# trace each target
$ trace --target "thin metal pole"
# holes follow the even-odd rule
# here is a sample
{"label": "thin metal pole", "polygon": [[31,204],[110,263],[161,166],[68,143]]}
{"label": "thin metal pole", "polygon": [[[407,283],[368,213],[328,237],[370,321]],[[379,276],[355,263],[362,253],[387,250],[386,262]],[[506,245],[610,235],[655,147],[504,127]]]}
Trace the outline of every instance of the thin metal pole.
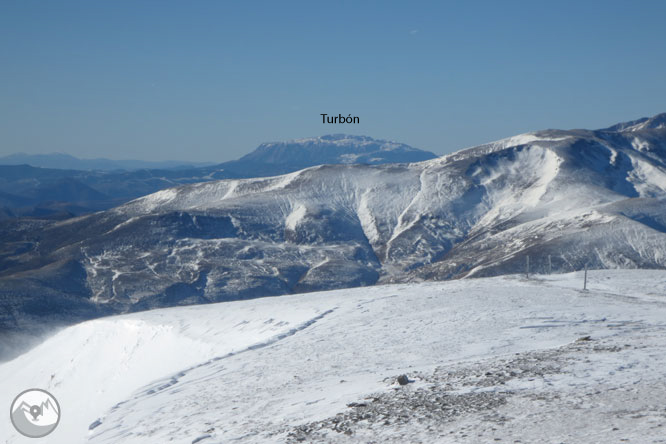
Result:
{"label": "thin metal pole", "polygon": [[529,255],[527,256],[526,257],[526,278],[529,279],[529,273],[530,259]]}
{"label": "thin metal pole", "polygon": [[585,264],[584,279],[584,285],[583,290],[587,290],[587,274],[588,268],[587,264]]}
{"label": "thin metal pole", "polygon": [[552,266],[551,255],[548,255],[548,274],[552,274]]}

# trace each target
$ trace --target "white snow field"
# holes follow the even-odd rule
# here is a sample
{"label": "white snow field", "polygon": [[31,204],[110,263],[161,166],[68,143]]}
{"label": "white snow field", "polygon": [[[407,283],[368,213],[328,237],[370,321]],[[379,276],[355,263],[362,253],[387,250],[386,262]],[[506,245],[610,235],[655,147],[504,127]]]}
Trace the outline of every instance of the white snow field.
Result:
{"label": "white snow field", "polygon": [[[464,443],[515,442],[530,443],[666,443],[666,271],[634,270],[590,271],[587,293],[582,291],[582,273],[533,277],[511,276],[430,283],[388,285],[149,311],[94,320],[65,328],[28,352],[0,366],[0,404],[9,407],[14,396],[28,388],[45,388],[59,400],[62,413],[60,425],[50,436],[36,441],[15,433],[6,414],[0,424],[0,443],[224,443],[325,442]],[[401,387],[395,378],[405,373],[412,382]]]}

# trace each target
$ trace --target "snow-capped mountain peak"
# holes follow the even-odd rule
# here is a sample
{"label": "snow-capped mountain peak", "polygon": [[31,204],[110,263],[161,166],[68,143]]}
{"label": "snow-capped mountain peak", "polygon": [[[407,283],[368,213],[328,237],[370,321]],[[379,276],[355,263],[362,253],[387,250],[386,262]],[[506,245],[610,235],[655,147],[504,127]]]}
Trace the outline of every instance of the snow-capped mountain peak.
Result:
{"label": "snow-capped mountain peak", "polygon": [[281,142],[263,143],[256,150],[241,158],[240,162],[255,162],[273,164],[279,164],[290,163],[307,165],[324,164],[347,164],[352,163],[379,164],[391,162],[413,162],[425,160],[437,157],[432,153],[415,148],[408,145],[392,141],[378,140],[365,136],[360,136],[340,134],[333,134],[316,137],[304,138]]}
{"label": "snow-capped mountain peak", "polygon": [[604,131],[627,132],[633,132],[652,129],[666,129],[666,113],[662,113],[651,117],[646,117],[636,120],[617,124],[605,129]]}

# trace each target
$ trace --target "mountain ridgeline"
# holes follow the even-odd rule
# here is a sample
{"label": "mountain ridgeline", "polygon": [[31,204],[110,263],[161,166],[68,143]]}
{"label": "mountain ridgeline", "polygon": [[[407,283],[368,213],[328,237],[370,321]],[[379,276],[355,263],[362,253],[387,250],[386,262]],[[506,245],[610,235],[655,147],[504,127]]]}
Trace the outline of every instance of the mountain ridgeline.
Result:
{"label": "mountain ridgeline", "polygon": [[[591,268],[665,268],[666,260],[666,114],[598,130],[548,130],[528,133],[418,163],[373,165],[345,164],[316,166],[275,177],[211,181],[162,190],[107,211],[61,221],[38,221],[5,223],[0,268],[0,321],[7,330],[39,318],[70,322],[109,313],[384,283],[485,276],[523,272],[529,255],[532,272],[561,272]],[[300,150],[311,152],[304,144],[292,149],[288,143],[280,147],[287,157]]]}
{"label": "mountain ridgeline", "polygon": [[120,205],[138,197],[183,184],[203,182],[222,179],[262,177],[282,174],[321,164],[378,164],[398,162],[414,162],[435,158],[435,154],[402,144],[360,136],[342,135],[338,134],[283,142],[262,144],[254,151],[240,159],[210,166],[179,165],[175,162],[112,161],[104,159],[83,160],[61,154],[47,155],[14,155],[0,158],[0,219],[25,216],[38,217],[65,218],[111,208]]}

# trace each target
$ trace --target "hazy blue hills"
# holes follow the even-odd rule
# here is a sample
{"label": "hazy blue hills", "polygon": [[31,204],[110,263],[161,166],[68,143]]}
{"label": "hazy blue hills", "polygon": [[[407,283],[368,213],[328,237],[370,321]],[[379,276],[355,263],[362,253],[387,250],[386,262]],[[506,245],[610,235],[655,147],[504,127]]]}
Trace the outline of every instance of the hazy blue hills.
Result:
{"label": "hazy blue hills", "polygon": [[211,165],[211,162],[165,161],[121,160],[113,160],[104,158],[86,159],[79,158],[65,153],[35,154],[18,153],[0,157],[0,165],[27,165],[44,168],[84,170],[125,170],[148,169],[166,169],[188,167],[195,167]]}

